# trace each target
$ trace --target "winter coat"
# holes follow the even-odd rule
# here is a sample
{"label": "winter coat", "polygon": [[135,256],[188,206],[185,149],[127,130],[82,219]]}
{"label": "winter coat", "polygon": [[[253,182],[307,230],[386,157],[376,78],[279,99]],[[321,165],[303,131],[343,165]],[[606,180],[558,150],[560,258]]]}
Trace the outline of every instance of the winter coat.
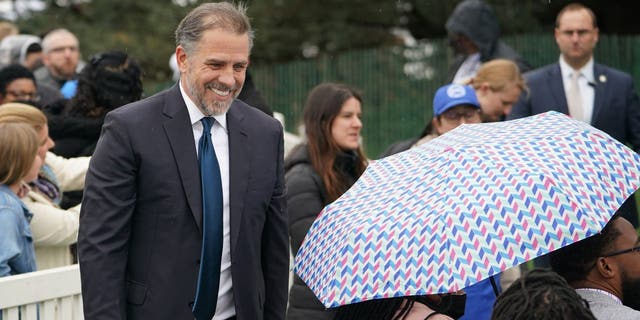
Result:
{"label": "winter coat", "polygon": [[[70,249],[70,245],[76,243],[78,234],[80,205],[78,205],[68,210],[63,210],[55,204],[45,195],[33,187],[26,196],[21,199],[27,207],[33,214],[30,224],[33,239],[38,270],[67,266],[73,263],[73,258]],[[60,157],[48,151],[45,159],[46,165],[50,167],[60,190],[65,192],[77,190],[81,190],[84,186],[84,179],[87,171],[90,158],[86,157],[67,159]]]}
{"label": "winter coat", "polygon": [[55,103],[47,106],[43,110],[47,116],[49,128],[49,134],[54,141],[55,145],[52,151],[58,155],[67,158],[86,156],[92,155],[100,135],[104,117],[92,118],[76,115],[70,115],[68,103],[66,100],[60,100]]}
{"label": "winter coat", "polygon": [[[285,162],[285,181],[287,189],[287,196],[291,249],[295,256],[304,238],[318,214],[328,203],[326,189],[322,180],[311,164],[307,146],[299,145],[291,151]],[[289,296],[289,304],[287,315],[287,320],[309,320],[332,319],[335,315],[333,311],[325,311],[324,307],[302,280],[296,274]],[[355,153],[344,153],[337,157],[334,166],[348,177],[351,186],[357,178],[354,172],[356,160]]]}

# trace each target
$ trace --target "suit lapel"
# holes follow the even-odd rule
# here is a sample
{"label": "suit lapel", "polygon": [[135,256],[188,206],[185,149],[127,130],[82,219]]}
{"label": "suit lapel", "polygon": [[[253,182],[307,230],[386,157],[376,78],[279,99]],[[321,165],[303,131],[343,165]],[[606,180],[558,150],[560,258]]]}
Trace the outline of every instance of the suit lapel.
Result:
{"label": "suit lapel", "polygon": [[548,107],[568,115],[569,114],[565,91],[561,72],[559,63],[557,63],[549,70],[548,75],[547,82],[550,93],[551,92],[553,100],[556,104]]}
{"label": "suit lapel", "polygon": [[594,63],[594,83],[595,81],[594,90],[594,100],[592,117],[590,122],[592,125],[596,123],[596,120],[600,112],[604,107],[604,101],[607,101],[607,97],[608,89],[606,81],[607,77],[603,69],[599,65]]}
{"label": "suit lapel", "polygon": [[168,118],[163,124],[164,129],[173,153],[188,204],[195,221],[199,229],[202,230],[202,198],[201,183],[196,152],[195,150],[193,133],[190,118],[185,104],[180,92],[179,86],[176,84],[168,94],[163,111],[164,115]]}
{"label": "suit lapel", "polygon": [[243,107],[238,102],[234,102],[227,114],[229,137],[229,147],[230,193],[229,197],[230,205],[230,210],[231,246],[232,254],[238,240],[241,223],[243,214],[244,200],[247,189],[250,170],[250,162],[248,140],[246,129],[247,123],[244,122],[244,116],[241,109]]}

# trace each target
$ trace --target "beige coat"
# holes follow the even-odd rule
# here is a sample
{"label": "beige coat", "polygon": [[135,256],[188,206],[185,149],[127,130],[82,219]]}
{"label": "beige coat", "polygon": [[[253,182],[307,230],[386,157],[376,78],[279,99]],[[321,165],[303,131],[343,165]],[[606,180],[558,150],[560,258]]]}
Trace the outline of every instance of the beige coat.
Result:
{"label": "beige coat", "polygon": [[[33,190],[31,190],[22,200],[33,214],[33,217],[30,224],[34,240],[37,266],[38,270],[65,266],[72,263],[72,257],[69,246],[77,241],[80,205],[66,210],[61,209],[52,203],[49,199]],[[84,157],[68,159],[61,157],[49,152],[46,157],[46,164],[50,166],[57,178],[62,191],[80,190],[84,185],[84,179],[89,163],[89,157]]]}

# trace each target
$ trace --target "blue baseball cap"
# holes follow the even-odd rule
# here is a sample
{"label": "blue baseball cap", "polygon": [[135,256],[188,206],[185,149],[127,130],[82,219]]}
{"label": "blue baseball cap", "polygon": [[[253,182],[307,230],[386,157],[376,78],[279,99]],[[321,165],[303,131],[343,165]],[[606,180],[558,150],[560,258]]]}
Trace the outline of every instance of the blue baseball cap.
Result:
{"label": "blue baseball cap", "polygon": [[433,113],[435,117],[456,106],[461,105],[470,105],[480,109],[480,105],[477,98],[475,91],[470,85],[449,84],[439,88],[434,96],[433,105]]}

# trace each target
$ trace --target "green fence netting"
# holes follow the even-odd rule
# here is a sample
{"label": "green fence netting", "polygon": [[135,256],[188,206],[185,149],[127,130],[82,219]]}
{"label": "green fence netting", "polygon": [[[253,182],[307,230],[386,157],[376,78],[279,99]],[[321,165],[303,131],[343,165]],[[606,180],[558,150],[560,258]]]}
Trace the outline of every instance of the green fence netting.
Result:
{"label": "green fence netting", "polygon": [[[365,149],[369,157],[375,159],[392,142],[418,135],[431,117],[432,97],[438,87],[444,84],[451,58],[446,39],[421,40],[413,47],[390,47],[353,51],[330,56],[322,56],[318,58],[273,65],[255,65],[251,67],[255,83],[273,110],[284,114],[288,131],[295,132],[302,115],[302,110],[308,91],[317,84],[328,81],[346,83],[361,90],[364,98],[363,111],[363,133]],[[596,61],[631,73],[637,83],[640,78],[640,36],[601,35],[595,53]],[[532,66],[537,67],[557,61],[559,54],[552,34],[530,34],[505,37],[504,41],[517,50]]]}

